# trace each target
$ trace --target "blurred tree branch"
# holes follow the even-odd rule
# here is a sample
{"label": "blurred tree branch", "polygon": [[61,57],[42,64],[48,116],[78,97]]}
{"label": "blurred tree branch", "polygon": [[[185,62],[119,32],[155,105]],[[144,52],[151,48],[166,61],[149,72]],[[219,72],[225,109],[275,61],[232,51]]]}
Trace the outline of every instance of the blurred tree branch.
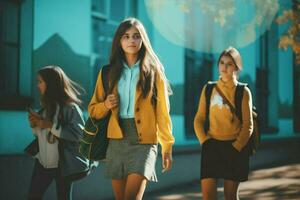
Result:
{"label": "blurred tree branch", "polygon": [[290,25],[288,29],[281,37],[279,41],[279,48],[286,50],[290,46],[292,49],[295,55],[297,64],[300,64],[300,0],[293,0],[293,6],[291,9],[284,11],[282,15],[277,18],[276,20],[278,24],[283,24],[290,23]]}

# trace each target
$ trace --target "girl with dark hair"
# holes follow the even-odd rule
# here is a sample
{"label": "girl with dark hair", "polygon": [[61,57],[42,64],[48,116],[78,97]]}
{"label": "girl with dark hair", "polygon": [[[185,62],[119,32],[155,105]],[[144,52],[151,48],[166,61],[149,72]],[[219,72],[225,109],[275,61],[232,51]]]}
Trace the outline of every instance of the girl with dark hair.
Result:
{"label": "girl with dark hair", "polygon": [[109,64],[109,71],[108,76],[109,82],[109,92],[105,95],[101,78],[102,70],[99,74],[94,93],[88,109],[90,116],[97,119],[102,118],[111,112],[108,128],[107,136],[109,139],[109,144],[106,157],[106,177],[112,179],[112,184],[116,200],[121,200],[142,199],[147,181],[157,181],[155,170],[155,166],[157,154],[157,143],[159,142],[162,147],[162,153],[163,171],[167,171],[171,169],[172,163],[172,147],[174,140],[172,133],[172,125],[169,113],[169,96],[171,92],[169,84],[165,76],[163,67],[153,50],[145,30],[141,22],[134,18],[130,18],[123,21],[117,29],[113,40]]}
{"label": "girl with dark hair", "polygon": [[253,129],[252,112],[252,100],[251,93],[248,87],[244,88],[241,106],[242,114],[242,122],[236,115],[232,107],[235,103],[235,95],[236,89],[239,83],[237,82],[238,74],[242,69],[242,62],[240,54],[235,48],[229,47],[222,52],[218,60],[218,66],[220,77],[207,97],[209,85],[214,83],[208,83],[203,89],[201,95],[198,109],[194,121],[194,126],[196,134],[202,146],[201,165],[201,186],[203,194],[203,199],[208,200],[213,200],[217,199],[217,179],[224,179],[224,193],[225,199],[232,200],[239,199],[238,194],[238,189],[240,182],[247,180],[249,171],[249,153],[246,147],[248,141],[251,135]]}
{"label": "girl with dark hair", "polygon": [[68,78],[61,68],[57,66],[48,66],[38,70],[38,88],[40,95],[41,110],[37,113],[32,110],[29,111],[29,122],[34,134],[38,138],[39,151],[37,155],[31,181],[28,199],[33,200],[42,199],[44,194],[51,182],[55,179],[58,200],[72,199],[72,186],[74,181],[85,176],[88,172],[88,161],[80,155],[78,151],[79,147],[79,142],[82,132],[81,127],[84,123],[82,112],[80,108],[81,100],[78,98],[80,86]]}

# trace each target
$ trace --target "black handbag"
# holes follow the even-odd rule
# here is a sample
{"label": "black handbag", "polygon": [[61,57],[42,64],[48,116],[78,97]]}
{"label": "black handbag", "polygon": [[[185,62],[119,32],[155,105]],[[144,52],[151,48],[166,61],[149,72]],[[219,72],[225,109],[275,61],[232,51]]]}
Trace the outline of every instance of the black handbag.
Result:
{"label": "black handbag", "polygon": [[89,117],[87,120],[83,131],[84,133],[83,137],[80,142],[79,151],[82,155],[88,159],[93,161],[97,161],[102,160],[106,158],[106,152],[108,144],[107,131],[108,124],[110,116],[110,114],[107,116],[99,120],[96,120]]}
{"label": "black handbag", "polygon": [[36,137],[24,150],[25,153],[30,156],[35,156],[39,151],[39,147],[38,140]]}
{"label": "black handbag", "polygon": [[[104,118],[100,119],[94,119],[90,117],[86,120],[85,125],[83,131],[83,136],[80,142],[79,148],[79,152],[85,157],[90,160],[95,161],[97,161],[102,160],[106,158],[106,152],[108,145],[107,131],[108,125],[109,120],[111,115],[111,111],[109,111],[109,115],[108,113]],[[108,88],[108,78],[109,66],[107,65],[102,68],[102,71],[101,76],[105,94],[107,94]]]}

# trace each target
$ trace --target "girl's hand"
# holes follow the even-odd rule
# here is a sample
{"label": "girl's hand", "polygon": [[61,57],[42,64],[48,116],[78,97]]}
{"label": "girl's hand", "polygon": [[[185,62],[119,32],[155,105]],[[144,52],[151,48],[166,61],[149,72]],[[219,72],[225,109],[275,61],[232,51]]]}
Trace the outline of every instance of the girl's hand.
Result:
{"label": "girl's hand", "polygon": [[42,119],[42,117],[37,113],[33,111],[29,111],[28,116],[28,120],[30,124],[31,129],[32,128],[36,127],[36,124],[38,119]]}
{"label": "girl's hand", "polygon": [[35,121],[37,127],[42,128],[52,128],[52,124],[53,125],[51,121],[47,119],[39,119]]}
{"label": "girl's hand", "polygon": [[111,109],[117,106],[118,106],[118,97],[116,95],[112,94],[111,94],[109,95],[108,95],[104,103],[104,104],[106,108]]}
{"label": "girl's hand", "polygon": [[30,112],[29,115],[29,119],[30,125],[33,129],[34,127],[43,128],[52,128],[52,122],[50,120],[46,119],[45,120],[42,116],[35,112]]}
{"label": "girl's hand", "polygon": [[29,114],[28,116],[28,120],[31,128],[35,128],[36,126],[36,122],[35,124],[34,120],[30,119]]}
{"label": "girl's hand", "polygon": [[172,154],[168,153],[164,153],[163,155],[162,153],[162,162],[163,168],[162,173],[163,173],[170,170],[172,167]]}

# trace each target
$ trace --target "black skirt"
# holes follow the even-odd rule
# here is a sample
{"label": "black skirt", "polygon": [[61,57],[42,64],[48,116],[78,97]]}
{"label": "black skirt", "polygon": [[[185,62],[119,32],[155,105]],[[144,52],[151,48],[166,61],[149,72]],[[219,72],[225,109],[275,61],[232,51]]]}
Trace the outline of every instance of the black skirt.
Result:
{"label": "black skirt", "polygon": [[214,178],[218,179],[219,178],[241,182],[248,180],[249,168],[249,153],[245,147],[240,153],[232,145],[232,141],[222,141],[214,139],[209,139],[202,145],[201,166],[201,179],[210,178]]}

